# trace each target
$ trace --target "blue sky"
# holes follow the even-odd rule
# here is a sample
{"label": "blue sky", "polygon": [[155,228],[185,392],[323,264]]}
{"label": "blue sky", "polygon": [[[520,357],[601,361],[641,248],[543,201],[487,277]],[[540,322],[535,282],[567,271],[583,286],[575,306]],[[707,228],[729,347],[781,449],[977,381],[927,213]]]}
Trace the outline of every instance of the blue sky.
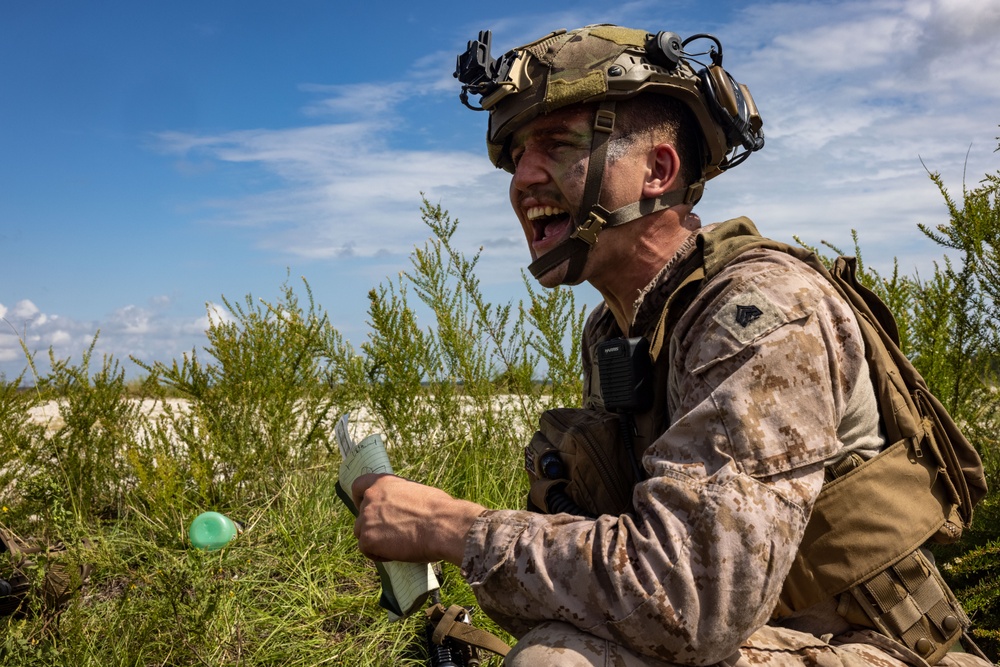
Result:
{"label": "blue sky", "polygon": [[[554,30],[602,22],[681,33],[712,32],[723,41],[726,68],[751,88],[764,120],[767,146],[747,163],[711,182],[699,209],[705,222],[746,214],[773,238],[850,246],[850,231],[858,229],[867,263],[887,270],[896,256],[903,272],[929,274],[942,252],[918,233],[916,225],[944,222],[945,208],[921,163],[942,174],[954,193],[996,168],[1000,113],[1000,0],[888,0],[789,2],[575,2],[570,10],[546,10],[541,3],[352,3],[308,1],[36,2],[0,2],[0,317],[0,371],[10,380],[25,368],[19,337],[44,361],[51,346],[58,358],[78,357],[100,329],[97,353],[113,355],[135,374],[128,356],[167,362],[203,344],[208,311],[248,295],[274,300],[285,278],[304,276],[336,326],[357,346],[365,337],[366,292],[409,267],[408,253],[427,238],[419,213],[422,192],[460,219],[459,243],[470,253],[483,246],[480,277],[495,302],[522,298],[520,271],[529,260],[519,228],[506,203],[507,178],[485,159],[485,116],[463,108],[452,73],[456,56],[481,29],[491,29],[498,53]],[[579,299],[596,304],[596,292],[582,287]]]}

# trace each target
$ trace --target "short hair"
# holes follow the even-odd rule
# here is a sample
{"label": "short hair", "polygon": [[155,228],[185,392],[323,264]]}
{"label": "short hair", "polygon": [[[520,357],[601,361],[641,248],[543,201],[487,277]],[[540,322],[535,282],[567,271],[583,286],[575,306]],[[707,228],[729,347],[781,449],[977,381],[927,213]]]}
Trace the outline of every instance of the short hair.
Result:
{"label": "short hair", "polygon": [[685,186],[699,181],[702,175],[703,153],[703,138],[698,124],[692,112],[683,102],[668,96],[656,94],[642,94],[636,97],[621,101],[616,106],[616,125],[613,146],[609,146],[609,159],[613,161],[621,157],[635,142],[641,136],[645,135],[653,143],[659,143],[664,140],[673,144],[680,157],[680,175]]}

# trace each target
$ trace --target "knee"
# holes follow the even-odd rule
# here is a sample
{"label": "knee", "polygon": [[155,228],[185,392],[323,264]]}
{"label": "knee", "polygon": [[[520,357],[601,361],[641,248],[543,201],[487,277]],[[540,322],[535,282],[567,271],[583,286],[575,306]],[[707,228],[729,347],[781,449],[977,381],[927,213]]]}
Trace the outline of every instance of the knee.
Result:
{"label": "knee", "polygon": [[563,667],[589,667],[593,665],[603,665],[607,650],[607,641],[582,632],[569,624],[558,622],[546,622],[537,626],[522,637],[507,655],[504,662],[504,667],[537,667],[541,665],[559,665]]}

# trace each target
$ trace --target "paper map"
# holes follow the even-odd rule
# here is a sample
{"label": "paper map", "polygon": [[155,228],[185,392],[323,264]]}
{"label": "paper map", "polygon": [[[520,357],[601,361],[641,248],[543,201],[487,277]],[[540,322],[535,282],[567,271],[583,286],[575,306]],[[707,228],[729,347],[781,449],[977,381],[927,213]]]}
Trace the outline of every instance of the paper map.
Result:
{"label": "paper map", "polygon": [[[432,591],[440,588],[430,564],[391,562],[376,563],[382,585],[382,594],[379,604],[386,609],[393,620],[409,615],[421,607]],[[349,414],[344,414],[334,427],[335,434],[343,459],[339,471],[337,486],[338,495],[356,517],[357,511],[350,493],[353,483],[360,475],[371,473],[392,474],[393,470],[381,436],[377,434],[370,435],[356,444],[348,431]]]}

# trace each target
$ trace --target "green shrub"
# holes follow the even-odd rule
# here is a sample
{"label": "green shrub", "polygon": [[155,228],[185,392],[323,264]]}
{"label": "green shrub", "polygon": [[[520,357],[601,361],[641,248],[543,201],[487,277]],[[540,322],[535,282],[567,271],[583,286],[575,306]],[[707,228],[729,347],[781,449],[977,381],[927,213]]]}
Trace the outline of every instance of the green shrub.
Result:
{"label": "green shrub", "polygon": [[303,281],[308,303],[303,306],[291,285],[282,285],[281,298],[273,304],[247,296],[243,304],[222,299],[233,320],[219,315],[211,318],[205,351],[213,361],[203,363],[195,350],[169,365],[139,363],[151,374],[149,384],[162,402],[170,394],[188,400],[183,409],[165,402],[166,419],[151,427],[148,446],[132,457],[139,479],[155,500],[165,493],[170,497],[189,492],[189,500],[198,504],[224,508],[244,500],[269,498],[279,490],[291,472],[321,461],[328,451],[330,417],[335,398],[324,388],[323,377],[330,372],[332,361],[323,352],[341,345],[339,334],[330,326],[328,316],[315,305],[309,285]]}
{"label": "green shrub", "polygon": [[978,508],[972,528],[958,545],[936,550],[945,563],[943,569],[975,623],[974,635],[991,656],[1000,655],[1000,578],[996,569],[1000,559],[1000,502],[996,493],[1000,485],[1000,394],[998,390],[997,362],[1000,358],[1000,318],[995,307],[1000,288],[1000,172],[986,175],[974,189],[963,188],[961,203],[954,201],[938,174],[930,174],[949,210],[949,221],[932,229],[921,227],[922,232],[956,256],[937,268],[929,281],[914,281],[914,362],[928,380],[928,384],[944,402],[982,456],[991,493]]}
{"label": "green shrub", "polygon": [[[525,437],[544,407],[580,401],[578,348],[564,343],[578,339],[585,311],[576,309],[571,291],[529,292],[527,304],[494,305],[486,301],[474,272],[479,254],[469,259],[451,244],[457,226],[440,207],[424,204],[423,213],[432,238],[412,255],[412,269],[370,292],[369,335],[356,351],[332,326],[304,280],[305,300],[287,283],[276,302],[222,300],[232,317],[212,317],[205,347],[169,364],[133,360],[149,374],[142,383],[125,383],[119,363],[109,357],[91,374],[91,348],[78,366],[53,360],[53,372],[32,392],[18,392],[15,382],[0,386],[0,430],[15,447],[4,450],[3,490],[11,518],[20,517],[22,531],[95,538],[97,545],[82,556],[97,566],[89,585],[58,618],[5,618],[0,661],[12,665],[192,664],[371,665],[422,664],[421,619],[392,624],[376,604],[379,580],[355,547],[352,518],[333,493],[340,457],[330,443],[331,424],[347,410],[366,420],[357,427],[385,433],[397,472],[497,508],[521,506],[527,488],[518,466]],[[185,526],[204,509],[223,510],[246,525],[243,533],[225,550],[207,553],[189,549]],[[443,602],[474,605],[470,589],[450,564],[441,571]],[[58,398],[60,423],[50,432],[26,419],[28,409],[47,398]],[[419,326],[417,307],[431,319]],[[476,621],[497,630],[481,615]]]}

